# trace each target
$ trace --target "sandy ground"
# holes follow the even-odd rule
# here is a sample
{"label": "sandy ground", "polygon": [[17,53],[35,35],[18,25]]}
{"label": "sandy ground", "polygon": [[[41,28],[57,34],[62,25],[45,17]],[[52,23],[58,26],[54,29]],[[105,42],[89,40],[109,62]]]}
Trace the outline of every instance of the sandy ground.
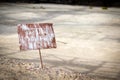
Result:
{"label": "sandy ground", "polygon": [[54,29],[56,37],[57,44],[57,48],[53,49],[41,50],[42,52],[43,59],[44,65],[46,65],[52,68],[63,68],[63,69],[75,72],[79,72],[85,74],[96,77],[102,80],[119,80],[120,78],[120,15],[120,9],[118,8],[109,8],[106,10],[101,9],[103,8],[98,7],[94,7],[91,9],[87,6],[74,6],[66,5],[44,4],[15,4],[4,3],[0,4],[0,55],[3,56],[10,58],[19,59],[22,61],[25,61],[34,63],[38,64],[40,63],[39,58],[39,54],[37,50],[26,51],[20,52],[19,49],[17,30],[17,24],[26,23],[39,23],[50,22],[54,24]]}
{"label": "sandy ground", "polygon": [[0,58],[0,66],[1,64],[0,69],[1,73],[0,74],[0,80],[97,80],[97,77],[96,79],[92,79],[94,78],[87,75],[83,74],[82,74],[78,72],[69,71],[64,69],[52,68],[44,65],[44,68],[42,69],[39,64],[34,63],[30,62],[22,61],[19,59],[8,58],[8,57],[3,56],[1,57]]}

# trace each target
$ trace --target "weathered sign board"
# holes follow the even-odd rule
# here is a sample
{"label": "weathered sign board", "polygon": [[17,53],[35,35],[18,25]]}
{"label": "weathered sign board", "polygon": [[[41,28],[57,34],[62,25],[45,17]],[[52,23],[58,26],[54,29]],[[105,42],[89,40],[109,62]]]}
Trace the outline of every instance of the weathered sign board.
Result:
{"label": "weathered sign board", "polygon": [[56,43],[55,36],[53,28],[52,23],[43,23],[39,24],[19,24],[18,27],[18,34],[19,38],[20,50],[30,50],[45,49],[52,48],[56,48]]}
{"label": "weathered sign board", "polygon": [[20,50],[39,50],[40,59],[41,63],[41,66],[43,69],[43,65],[42,60],[41,53],[40,49],[43,49],[56,48],[56,43],[55,36],[52,23],[42,23],[38,24],[19,24],[18,27],[18,34],[19,38]]}

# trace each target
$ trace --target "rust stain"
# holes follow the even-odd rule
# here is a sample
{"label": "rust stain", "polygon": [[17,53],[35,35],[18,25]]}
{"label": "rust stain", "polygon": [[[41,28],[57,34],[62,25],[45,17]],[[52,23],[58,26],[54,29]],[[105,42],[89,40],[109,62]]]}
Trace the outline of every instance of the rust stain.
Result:
{"label": "rust stain", "polygon": [[32,50],[43,49],[56,48],[56,43],[55,36],[52,23],[42,23],[38,24],[19,24],[18,27],[18,34],[19,38],[20,50]]}

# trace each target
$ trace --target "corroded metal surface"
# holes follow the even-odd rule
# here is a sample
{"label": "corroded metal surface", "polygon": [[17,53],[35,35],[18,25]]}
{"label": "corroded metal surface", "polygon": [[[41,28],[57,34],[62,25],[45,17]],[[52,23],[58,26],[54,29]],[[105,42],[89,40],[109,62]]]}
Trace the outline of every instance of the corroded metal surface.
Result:
{"label": "corroded metal surface", "polygon": [[19,24],[18,27],[18,34],[19,38],[20,50],[32,50],[41,49],[56,48],[56,44],[54,31],[52,25],[52,23],[42,23],[40,24]]}

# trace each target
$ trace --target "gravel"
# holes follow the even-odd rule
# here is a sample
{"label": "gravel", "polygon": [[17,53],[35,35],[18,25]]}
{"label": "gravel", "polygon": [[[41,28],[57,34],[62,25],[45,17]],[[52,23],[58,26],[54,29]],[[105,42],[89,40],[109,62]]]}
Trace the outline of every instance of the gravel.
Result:
{"label": "gravel", "polygon": [[23,61],[19,59],[15,59],[6,57],[5,56],[1,56],[0,59],[0,80],[95,80],[90,77],[90,76],[76,72],[68,71],[64,69],[51,68],[49,67],[44,66],[44,67],[42,70],[41,67],[40,68],[39,64],[27,62]]}

